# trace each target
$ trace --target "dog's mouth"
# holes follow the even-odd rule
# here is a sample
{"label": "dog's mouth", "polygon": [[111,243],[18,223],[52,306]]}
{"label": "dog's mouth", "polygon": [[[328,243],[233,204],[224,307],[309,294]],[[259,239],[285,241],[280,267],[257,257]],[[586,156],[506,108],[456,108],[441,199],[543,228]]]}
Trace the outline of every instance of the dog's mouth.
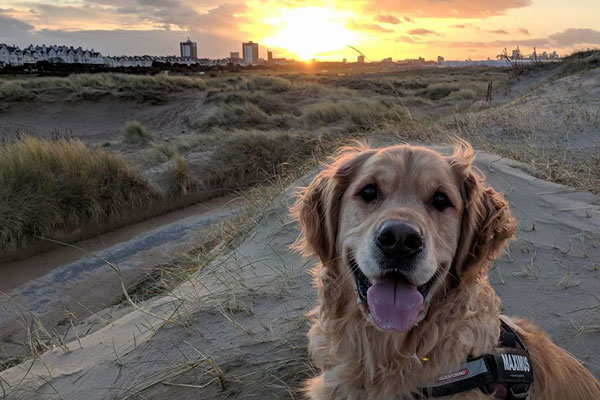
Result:
{"label": "dog's mouth", "polygon": [[356,261],[351,259],[350,266],[354,274],[358,296],[359,303],[366,303],[370,315],[375,325],[382,329],[391,329],[402,332],[410,330],[417,322],[418,317],[429,294],[434,278],[423,285],[417,286],[410,283],[403,274],[396,272],[391,272],[381,277],[374,279],[369,279],[360,269]]}

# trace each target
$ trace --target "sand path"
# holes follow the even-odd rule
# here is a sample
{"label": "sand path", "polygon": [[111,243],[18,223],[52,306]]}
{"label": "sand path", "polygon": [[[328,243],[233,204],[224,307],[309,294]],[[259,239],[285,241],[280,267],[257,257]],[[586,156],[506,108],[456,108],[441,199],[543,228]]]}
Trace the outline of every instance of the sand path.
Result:
{"label": "sand path", "polygon": [[[304,316],[314,303],[314,292],[308,272],[314,260],[302,260],[287,248],[297,235],[296,225],[286,216],[294,184],[272,203],[256,227],[238,241],[233,251],[224,252],[169,295],[151,300],[101,330],[0,373],[0,393],[11,399],[135,399],[262,398],[289,397],[292,389],[313,372],[306,358],[306,321]],[[578,357],[596,376],[600,376],[600,265],[600,198],[530,176],[518,164],[493,155],[478,153],[476,165],[487,174],[489,183],[506,194],[519,225],[516,239],[508,251],[490,272],[491,281],[502,299],[506,314],[531,318],[548,331],[555,341]],[[311,176],[307,176],[295,185],[306,184]]]}

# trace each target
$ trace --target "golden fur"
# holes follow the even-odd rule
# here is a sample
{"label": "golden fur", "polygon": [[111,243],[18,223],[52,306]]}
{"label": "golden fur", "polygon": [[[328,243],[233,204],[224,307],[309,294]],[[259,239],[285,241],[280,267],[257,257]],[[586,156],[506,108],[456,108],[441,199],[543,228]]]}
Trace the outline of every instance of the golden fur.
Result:
{"label": "golden fur", "polygon": [[[332,163],[319,173],[308,187],[301,191],[292,211],[301,224],[301,234],[295,246],[306,255],[315,254],[321,261],[313,270],[319,305],[311,312],[312,325],[309,334],[309,353],[321,374],[307,382],[307,393],[311,399],[404,399],[418,398],[417,390],[444,373],[455,370],[470,355],[475,357],[488,352],[496,345],[499,335],[500,300],[487,281],[487,267],[500,253],[506,240],[513,236],[516,225],[503,196],[484,184],[484,177],[472,167],[474,154],[469,144],[461,143],[450,158],[425,148],[412,146],[395,146],[382,149],[371,149],[365,145],[342,149]],[[362,237],[373,232],[373,227],[391,215],[407,219],[421,227],[433,248],[427,256],[435,261],[437,279],[426,302],[421,320],[408,332],[382,331],[368,321],[366,306],[357,304],[354,280],[348,264],[348,254],[355,252]],[[529,349],[532,358],[535,382],[530,389],[530,400],[600,399],[600,385],[588,371],[569,354],[552,343],[540,329],[526,321],[512,320]],[[366,206],[353,199],[353,192],[370,179],[383,180],[390,195],[377,206]],[[438,185],[444,187],[455,207],[443,213],[433,213],[419,201]],[[452,396],[457,399],[490,399],[478,389]]]}

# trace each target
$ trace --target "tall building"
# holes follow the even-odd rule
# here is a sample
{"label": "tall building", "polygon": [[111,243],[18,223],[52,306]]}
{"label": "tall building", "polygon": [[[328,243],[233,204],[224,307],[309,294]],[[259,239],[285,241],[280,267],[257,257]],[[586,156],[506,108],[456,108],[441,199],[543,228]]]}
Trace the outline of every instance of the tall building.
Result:
{"label": "tall building", "polygon": [[273,60],[273,55],[272,51],[267,51],[268,61],[268,62],[272,62]]}
{"label": "tall building", "polygon": [[246,43],[242,43],[243,61],[249,64],[258,64],[259,56],[259,47],[258,43],[250,41]]}
{"label": "tall building", "polygon": [[357,62],[362,64],[363,63],[365,62],[365,57],[363,55],[359,55],[357,58]]}
{"label": "tall building", "polygon": [[195,60],[198,58],[197,55],[197,42],[193,42],[188,38],[189,39],[185,42],[180,42],[180,50],[181,58],[187,59],[191,59]]}
{"label": "tall building", "polygon": [[238,60],[240,57],[240,53],[238,52],[230,52],[230,59],[234,60]]}

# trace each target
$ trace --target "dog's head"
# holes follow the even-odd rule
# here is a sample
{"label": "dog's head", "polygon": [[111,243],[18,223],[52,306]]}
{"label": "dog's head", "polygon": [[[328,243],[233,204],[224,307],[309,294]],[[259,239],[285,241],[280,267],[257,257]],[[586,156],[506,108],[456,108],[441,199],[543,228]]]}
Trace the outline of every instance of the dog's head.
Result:
{"label": "dog's head", "polygon": [[426,316],[428,311],[443,294],[474,282],[490,260],[498,256],[506,239],[513,235],[516,226],[504,197],[484,185],[484,177],[472,167],[473,151],[470,145],[460,142],[452,156],[444,156],[427,148],[412,146],[396,146],[373,150],[365,146],[342,149],[334,161],[303,190],[292,210],[300,221],[302,232],[297,245],[304,253],[317,255],[327,271],[322,290],[330,292],[332,301],[343,302],[358,298],[358,305],[367,319],[380,328],[408,331]]}

